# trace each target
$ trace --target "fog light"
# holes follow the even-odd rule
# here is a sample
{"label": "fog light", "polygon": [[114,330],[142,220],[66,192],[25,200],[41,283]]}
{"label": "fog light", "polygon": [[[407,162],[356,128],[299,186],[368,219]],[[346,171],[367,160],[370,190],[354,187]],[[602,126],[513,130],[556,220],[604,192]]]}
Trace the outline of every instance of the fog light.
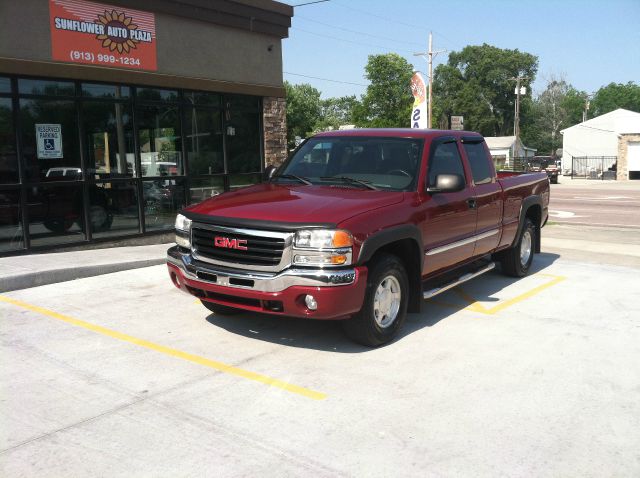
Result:
{"label": "fog light", "polygon": [[306,295],[305,298],[305,303],[308,309],[311,310],[317,310],[318,305],[316,300],[315,299],[312,295]]}

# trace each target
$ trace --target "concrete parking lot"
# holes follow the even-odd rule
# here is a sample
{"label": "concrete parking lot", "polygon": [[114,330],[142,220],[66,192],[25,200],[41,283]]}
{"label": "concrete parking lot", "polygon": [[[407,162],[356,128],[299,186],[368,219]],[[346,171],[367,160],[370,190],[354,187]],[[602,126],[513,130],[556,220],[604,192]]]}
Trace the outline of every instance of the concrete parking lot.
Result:
{"label": "concrete parking lot", "polygon": [[232,317],[216,316],[172,286],[164,266],[155,266],[5,293],[0,296],[1,349],[0,472],[3,476],[528,476],[640,476],[640,312],[638,268],[590,263],[551,251],[536,256],[533,274],[518,281],[493,272],[426,302],[422,314],[411,314],[399,340],[374,351],[349,343],[336,323],[282,319],[248,314]]}

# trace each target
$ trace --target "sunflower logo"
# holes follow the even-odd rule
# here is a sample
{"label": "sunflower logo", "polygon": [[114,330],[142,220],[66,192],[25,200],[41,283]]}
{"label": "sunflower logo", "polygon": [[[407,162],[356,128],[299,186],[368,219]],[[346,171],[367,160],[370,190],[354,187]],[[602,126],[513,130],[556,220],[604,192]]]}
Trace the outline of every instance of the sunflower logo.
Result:
{"label": "sunflower logo", "polygon": [[102,41],[102,46],[109,49],[112,52],[116,50],[120,53],[128,53],[131,49],[135,49],[138,40],[133,38],[130,33],[138,28],[138,25],[134,24],[132,17],[127,17],[123,12],[119,13],[114,10],[110,12],[105,10],[104,15],[98,15],[98,21],[105,26],[105,34],[97,35],[97,39]]}

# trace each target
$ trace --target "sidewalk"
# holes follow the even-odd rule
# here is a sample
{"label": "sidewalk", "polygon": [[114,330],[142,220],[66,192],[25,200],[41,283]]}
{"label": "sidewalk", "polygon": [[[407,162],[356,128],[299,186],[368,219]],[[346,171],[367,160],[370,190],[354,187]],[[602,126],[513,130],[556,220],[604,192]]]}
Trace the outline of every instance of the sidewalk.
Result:
{"label": "sidewalk", "polygon": [[0,258],[0,293],[93,276],[126,270],[151,266],[165,263],[166,257],[166,251],[172,244],[155,244],[142,246],[119,247],[68,252],[37,254]]}

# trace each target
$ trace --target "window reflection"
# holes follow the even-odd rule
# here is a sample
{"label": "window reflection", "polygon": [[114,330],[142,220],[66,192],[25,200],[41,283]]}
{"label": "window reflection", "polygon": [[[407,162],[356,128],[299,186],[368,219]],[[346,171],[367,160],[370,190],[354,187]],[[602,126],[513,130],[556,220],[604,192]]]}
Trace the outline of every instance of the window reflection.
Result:
{"label": "window reflection", "polygon": [[230,189],[233,190],[241,188],[246,187],[259,183],[261,180],[261,174],[238,174],[234,175],[229,176]]}
{"label": "window reflection", "polygon": [[43,80],[39,79],[18,79],[18,90],[20,94],[44,95],[53,96],[71,96],[75,95],[75,83],[67,81]]}
{"label": "window reflection", "polygon": [[[34,99],[20,99],[20,112],[23,154],[27,179],[32,180],[52,181],[59,180],[80,180],[81,178],[77,113],[74,101],[57,101]],[[43,129],[50,128],[57,130],[54,134],[56,138],[51,144],[38,137],[37,131],[43,131]],[[47,149],[50,144],[54,149],[53,153]]]}
{"label": "window reflection", "polygon": [[261,170],[260,123],[260,114],[257,108],[258,99],[250,97],[238,97],[234,96],[227,99],[225,107],[226,121],[227,161],[227,173],[240,173],[257,172]]}
{"label": "window reflection", "polygon": [[186,146],[189,165],[189,173],[196,175],[224,173],[223,133],[221,112],[216,109],[185,108],[185,130]]}
{"label": "window reflection", "polygon": [[16,190],[0,190],[0,252],[16,250],[23,248],[23,235],[21,219],[20,202],[20,192]]}
{"label": "window reflection", "polygon": [[135,159],[133,139],[133,129],[131,117],[131,107],[125,103],[111,103],[88,101],[82,104],[85,135],[85,142],[87,150],[87,166],[89,174],[94,174],[96,178],[121,177],[129,177],[135,174]]}
{"label": "window reflection", "polygon": [[222,176],[211,177],[192,178],[190,182],[190,195],[189,204],[196,204],[205,200],[223,193],[224,191],[224,180]]}
{"label": "window reflection", "polygon": [[185,195],[184,180],[172,179],[155,179],[157,180],[143,181],[143,196],[146,231],[155,230],[173,228],[177,212],[185,206]]}
{"label": "window reflection", "polygon": [[13,125],[12,108],[11,99],[7,98],[0,98],[0,184],[5,183],[17,183],[19,179],[17,158],[15,144],[15,138]]}
{"label": "window reflection", "polygon": [[82,86],[82,95],[87,97],[102,98],[114,98],[112,99],[127,98],[130,96],[130,88],[126,86],[83,83]]}
{"label": "window reflection", "polygon": [[29,223],[29,231],[32,246],[43,246],[61,244],[85,240],[84,228],[82,188],[78,185],[66,185],[56,186],[46,185],[44,186],[33,186],[28,189],[27,199]]}
{"label": "window reflection", "polygon": [[139,232],[139,218],[137,190],[134,182],[107,182],[90,185],[89,196],[89,220],[91,225],[92,237],[97,238],[135,234]]}
{"label": "window reflection", "polygon": [[11,82],[9,78],[4,77],[0,77],[0,93],[11,93]]}
{"label": "window reflection", "polygon": [[138,129],[142,176],[169,176],[182,174],[181,137],[179,119],[179,110],[177,106],[142,106],[137,109]]}

